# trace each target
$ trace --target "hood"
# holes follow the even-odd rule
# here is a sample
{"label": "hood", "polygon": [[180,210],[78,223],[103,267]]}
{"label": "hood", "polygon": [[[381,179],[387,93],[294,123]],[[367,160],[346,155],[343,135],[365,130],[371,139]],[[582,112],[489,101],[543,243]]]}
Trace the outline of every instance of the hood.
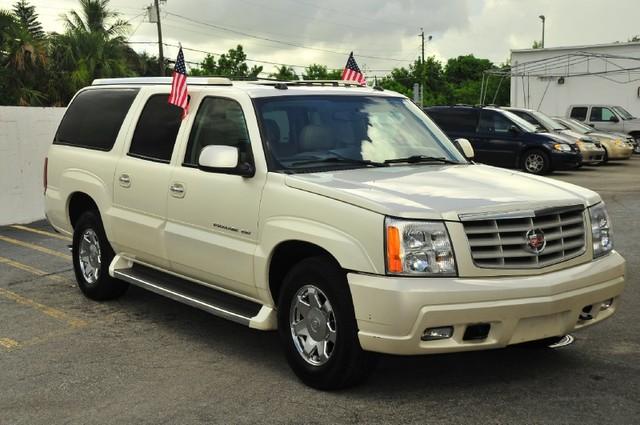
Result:
{"label": "hood", "polygon": [[570,130],[566,129],[568,130],[561,130],[561,133],[566,136],[570,138],[574,141],[578,141],[579,140],[587,142],[597,142],[597,139],[590,134],[581,134],[577,132]]}
{"label": "hood", "polygon": [[562,143],[574,144],[577,140],[570,135],[562,132],[543,132],[541,133],[535,133],[537,134],[541,134],[551,139],[552,141]]}
{"label": "hood", "polygon": [[603,139],[620,140],[627,140],[629,137],[629,135],[623,133],[615,132],[608,132],[594,131],[587,134],[591,136]]}
{"label": "hood", "polygon": [[345,202],[386,215],[410,218],[458,220],[458,213],[503,212],[525,209],[535,209],[582,204],[587,207],[600,201],[599,195],[588,189],[559,181],[479,164],[449,165],[421,165],[397,166],[287,175],[285,181],[288,186]]}

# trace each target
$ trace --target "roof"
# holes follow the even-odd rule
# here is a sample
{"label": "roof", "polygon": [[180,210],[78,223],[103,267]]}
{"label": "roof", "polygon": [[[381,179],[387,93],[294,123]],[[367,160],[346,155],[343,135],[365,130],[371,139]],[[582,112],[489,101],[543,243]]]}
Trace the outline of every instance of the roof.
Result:
{"label": "roof", "polygon": [[[353,81],[329,80],[307,80],[285,81],[262,80],[254,81],[236,81],[223,77],[188,77],[187,83],[193,90],[204,89],[211,87],[242,90],[252,97],[285,96],[289,95],[318,94],[347,95],[372,95],[388,97],[405,97],[395,92],[363,86]],[[134,77],[132,78],[119,78],[97,79],[93,81],[92,86],[110,87],[121,86],[135,87],[146,86],[166,86],[171,85],[172,77]]]}
{"label": "roof", "polygon": [[640,50],[640,42],[617,42],[613,43],[596,44],[588,45],[562,46],[555,47],[545,48],[532,49],[534,48],[520,49],[511,49],[511,53],[531,53],[535,52],[538,53],[552,51],[575,50],[581,50],[597,48],[620,47],[636,47]]}

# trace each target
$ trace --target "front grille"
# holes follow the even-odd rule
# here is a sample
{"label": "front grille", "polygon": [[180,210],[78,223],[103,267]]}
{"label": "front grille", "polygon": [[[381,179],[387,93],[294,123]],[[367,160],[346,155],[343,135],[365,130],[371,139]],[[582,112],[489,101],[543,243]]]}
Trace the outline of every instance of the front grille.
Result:
{"label": "front grille", "polygon": [[[473,260],[476,266],[484,268],[541,268],[564,261],[582,254],[585,250],[585,224],[582,206],[571,209],[548,210],[538,213],[534,213],[532,217],[520,218],[504,218],[463,221],[464,228],[469,244]],[[542,231],[546,244],[543,249],[536,253],[534,248],[529,245],[528,233],[538,233]]]}

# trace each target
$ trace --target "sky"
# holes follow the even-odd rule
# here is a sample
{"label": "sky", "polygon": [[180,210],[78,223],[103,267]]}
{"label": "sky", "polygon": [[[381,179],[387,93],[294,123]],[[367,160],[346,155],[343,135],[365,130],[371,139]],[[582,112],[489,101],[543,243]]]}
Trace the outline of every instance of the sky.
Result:
{"label": "sky", "polygon": [[[223,53],[241,43],[249,59],[258,61],[249,65],[262,64],[267,72],[274,71],[271,62],[292,65],[299,75],[307,64],[320,63],[336,69],[343,68],[349,52],[353,51],[358,64],[369,76],[382,76],[394,67],[407,66],[420,56],[420,32],[423,27],[426,39],[425,54],[445,61],[449,58],[472,53],[477,57],[487,58],[497,64],[505,62],[509,58],[511,49],[530,48],[534,40],[540,40],[542,27],[539,15],[546,15],[545,47],[606,43],[627,40],[640,33],[637,21],[640,14],[640,2],[636,0],[618,0],[609,4],[598,0],[273,0],[168,0],[160,5],[164,42],[172,44],[182,43],[183,47],[215,53]],[[110,0],[110,7],[131,23],[129,39],[136,50],[157,54],[157,26],[149,21],[145,9],[153,0]],[[79,6],[77,0],[31,0],[46,31],[64,31],[60,15]],[[203,58],[204,53],[185,50],[185,61],[197,63]],[[178,49],[166,46],[164,56],[174,59]],[[0,8],[9,9],[14,0],[0,0]]]}

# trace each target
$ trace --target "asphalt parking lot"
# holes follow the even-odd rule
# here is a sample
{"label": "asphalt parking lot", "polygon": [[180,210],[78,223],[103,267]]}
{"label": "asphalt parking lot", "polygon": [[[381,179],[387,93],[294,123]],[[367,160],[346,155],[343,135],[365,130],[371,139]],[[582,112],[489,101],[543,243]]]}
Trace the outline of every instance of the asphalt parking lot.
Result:
{"label": "asphalt parking lot", "polygon": [[119,423],[417,423],[637,423],[640,410],[640,327],[638,320],[640,269],[640,155],[630,160],[556,174],[552,177],[598,190],[606,202],[614,224],[616,249],[626,257],[628,278],[622,305],[615,318],[576,334],[573,345],[553,350],[535,350],[518,347],[485,352],[418,357],[383,357],[370,380],[357,388],[331,393],[318,392],[301,384],[289,370],[274,333],[254,331],[134,287],[120,300],[99,304],[84,298],[75,285],[68,248],[69,241],[53,232],[44,222],[0,228],[0,424]]}

